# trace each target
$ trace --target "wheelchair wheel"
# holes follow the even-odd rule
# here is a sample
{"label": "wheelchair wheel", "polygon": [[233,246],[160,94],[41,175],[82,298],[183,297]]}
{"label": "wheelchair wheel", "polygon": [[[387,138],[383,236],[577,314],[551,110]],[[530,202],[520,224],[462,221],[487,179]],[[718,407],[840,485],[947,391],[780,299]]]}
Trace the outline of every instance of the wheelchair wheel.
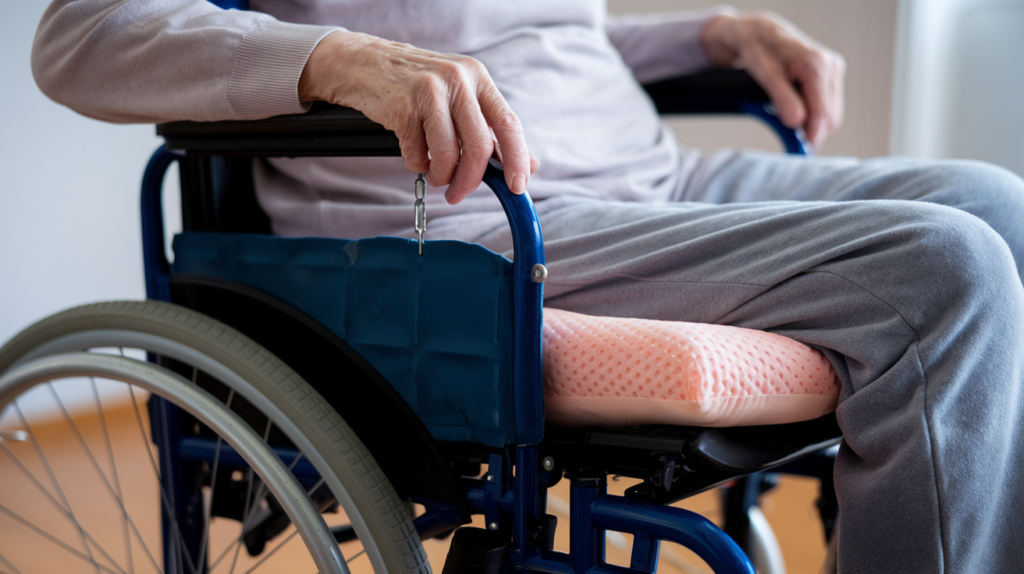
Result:
{"label": "wheelchair wheel", "polygon": [[[5,542],[17,541],[19,547],[4,548],[3,566],[21,572],[17,565],[29,571],[70,571],[74,566],[53,564],[51,554],[39,552],[30,540],[33,534],[76,558],[85,570],[119,572],[163,568],[151,548],[156,540],[145,534],[147,523],[137,518],[128,495],[133,493],[127,477],[120,478],[114,456],[114,444],[125,446],[120,436],[112,440],[98,389],[103,386],[109,402],[110,382],[124,382],[133,401],[140,388],[180,408],[217,434],[214,465],[237,458],[254,471],[263,487],[252,500],[249,516],[256,516],[263,500],[272,497],[283,509],[319,572],[346,573],[344,559],[313,500],[276,454],[237,416],[211,395],[168,370],[141,361],[109,355],[70,353],[41,358],[10,370],[0,377],[0,409],[13,403],[16,430],[6,430],[0,449],[31,487],[0,503],[0,512],[12,527],[5,528]],[[82,465],[69,465],[67,452],[47,459],[41,444],[53,444],[50,429],[40,431],[40,424],[33,424],[18,404],[18,396],[40,386],[51,392],[60,414],[104,488],[89,488],[84,498],[80,486],[89,482]],[[97,412],[72,417],[56,388],[66,383],[92,387]],[[181,525],[173,513],[174,495],[161,488],[161,496],[180,541]],[[137,450],[151,450],[140,414]],[[87,441],[89,420],[96,417],[100,440]],[[29,442],[39,458],[29,461],[28,450],[6,443]],[[187,556],[180,554],[162,564],[174,564],[183,572]],[[105,498],[110,502],[102,510],[89,503]],[[5,476],[5,490],[10,492],[17,483]],[[204,533],[201,558],[209,546],[209,537]],[[149,451],[151,468],[158,473],[156,460]],[[189,571],[202,570],[190,562]],[[54,520],[54,510],[65,520]]]}
{"label": "wheelchair wheel", "polygon": [[[409,514],[409,507],[401,501],[361,441],[330,405],[291,369],[246,336],[208,317],[171,304],[149,301],[102,303],[75,308],[42,320],[15,337],[0,352],[0,371],[45,356],[89,349],[120,353],[148,353],[170,369],[204,389],[241,418],[277,453],[300,452],[308,464],[307,481],[320,477],[322,484],[312,498],[322,511],[340,507],[351,524],[352,540],[341,545],[341,551],[354,570],[395,573],[427,572],[431,571]],[[269,541],[271,546],[289,520],[279,507],[270,505],[274,526],[260,537],[244,540],[247,552],[258,555]],[[231,517],[233,511],[215,503],[206,515]],[[208,487],[219,488],[225,481],[222,471],[207,479]],[[241,512],[236,503],[235,518]]]}

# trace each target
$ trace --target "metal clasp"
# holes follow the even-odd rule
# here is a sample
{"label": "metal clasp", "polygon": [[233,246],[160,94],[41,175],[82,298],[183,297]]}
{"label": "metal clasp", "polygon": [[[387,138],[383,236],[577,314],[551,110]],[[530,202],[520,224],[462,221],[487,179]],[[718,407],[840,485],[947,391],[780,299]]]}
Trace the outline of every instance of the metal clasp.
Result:
{"label": "metal clasp", "polygon": [[423,253],[423,238],[426,227],[425,204],[425,186],[424,173],[419,173],[415,183],[415,195],[416,199],[414,207],[415,211],[414,226],[415,230],[418,234],[418,252],[421,257]]}

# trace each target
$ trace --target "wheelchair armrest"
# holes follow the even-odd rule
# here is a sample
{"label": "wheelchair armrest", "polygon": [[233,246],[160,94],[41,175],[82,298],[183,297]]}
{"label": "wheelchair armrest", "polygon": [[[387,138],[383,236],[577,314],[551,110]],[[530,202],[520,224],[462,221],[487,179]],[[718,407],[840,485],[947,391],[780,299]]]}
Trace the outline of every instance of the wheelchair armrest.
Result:
{"label": "wheelchair armrest", "polygon": [[770,99],[766,92],[743,70],[724,69],[711,69],[688,75],[670,78],[642,86],[652,99],[659,113],[664,115],[677,114],[744,114],[743,102],[760,103],[769,103]]}
{"label": "wheelchair armrest", "polygon": [[[308,113],[279,116],[261,120],[201,122],[181,121],[157,125],[157,134],[167,139],[167,150],[193,155],[291,156],[401,156],[397,136],[358,111],[317,101]],[[784,126],[773,113],[767,93],[744,71],[731,69],[712,69],[694,74],[659,81],[643,86],[661,114],[744,114],[756,116],[768,123],[779,134],[789,153],[805,153],[806,143],[801,133]]]}
{"label": "wheelchair armrest", "polygon": [[784,125],[777,116],[767,93],[744,71],[735,69],[710,69],[698,73],[667,79],[642,86],[652,99],[659,113],[664,115],[685,114],[739,114],[757,117],[769,125],[782,141],[787,153],[807,156],[813,151],[802,130],[795,130]]}
{"label": "wheelchair armrest", "polygon": [[157,135],[164,137],[168,151],[183,152],[187,155],[237,155],[270,157],[279,156],[299,157],[306,156],[363,156],[401,156],[399,142],[393,132],[370,120],[362,113],[353,109],[317,101],[307,113],[272,117],[262,120],[201,122],[181,121],[157,125]]}

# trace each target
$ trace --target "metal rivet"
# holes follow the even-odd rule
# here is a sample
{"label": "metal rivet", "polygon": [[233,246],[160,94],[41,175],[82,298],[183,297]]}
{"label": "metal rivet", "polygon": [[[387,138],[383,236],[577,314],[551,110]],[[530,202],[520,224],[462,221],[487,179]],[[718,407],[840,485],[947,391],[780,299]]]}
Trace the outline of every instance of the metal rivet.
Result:
{"label": "metal rivet", "polygon": [[493,482],[494,478],[493,475],[488,474],[485,478],[487,482]]}
{"label": "metal rivet", "polygon": [[499,526],[497,522],[492,522],[488,524],[488,529],[491,530],[497,530]]}
{"label": "metal rivet", "polygon": [[547,471],[552,471],[555,466],[554,459],[549,456],[543,459],[543,469]]}
{"label": "metal rivet", "polygon": [[544,265],[538,263],[533,266],[531,270],[531,280],[536,283],[543,283],[546,279],[548,275],[548,271]]}

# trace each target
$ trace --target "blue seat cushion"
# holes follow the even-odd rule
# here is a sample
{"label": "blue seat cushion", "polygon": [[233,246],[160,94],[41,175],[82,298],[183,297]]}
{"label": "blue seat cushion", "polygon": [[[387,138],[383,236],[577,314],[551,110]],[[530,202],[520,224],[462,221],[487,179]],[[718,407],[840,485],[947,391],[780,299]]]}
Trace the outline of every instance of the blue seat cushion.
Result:
{"label": "blue seat cushion", "polygon": [[512,366],[512,265],[509,260],[478,245],[454,241],[429,241],[419,257],[415,241],[391,237],[354,240],[188,232],[175,237],[173,273],[205,275],[246,285],[284,300],[324,325],[359,353],[395,388],[437,440],[479,442],[493,447],[515,442]]}

